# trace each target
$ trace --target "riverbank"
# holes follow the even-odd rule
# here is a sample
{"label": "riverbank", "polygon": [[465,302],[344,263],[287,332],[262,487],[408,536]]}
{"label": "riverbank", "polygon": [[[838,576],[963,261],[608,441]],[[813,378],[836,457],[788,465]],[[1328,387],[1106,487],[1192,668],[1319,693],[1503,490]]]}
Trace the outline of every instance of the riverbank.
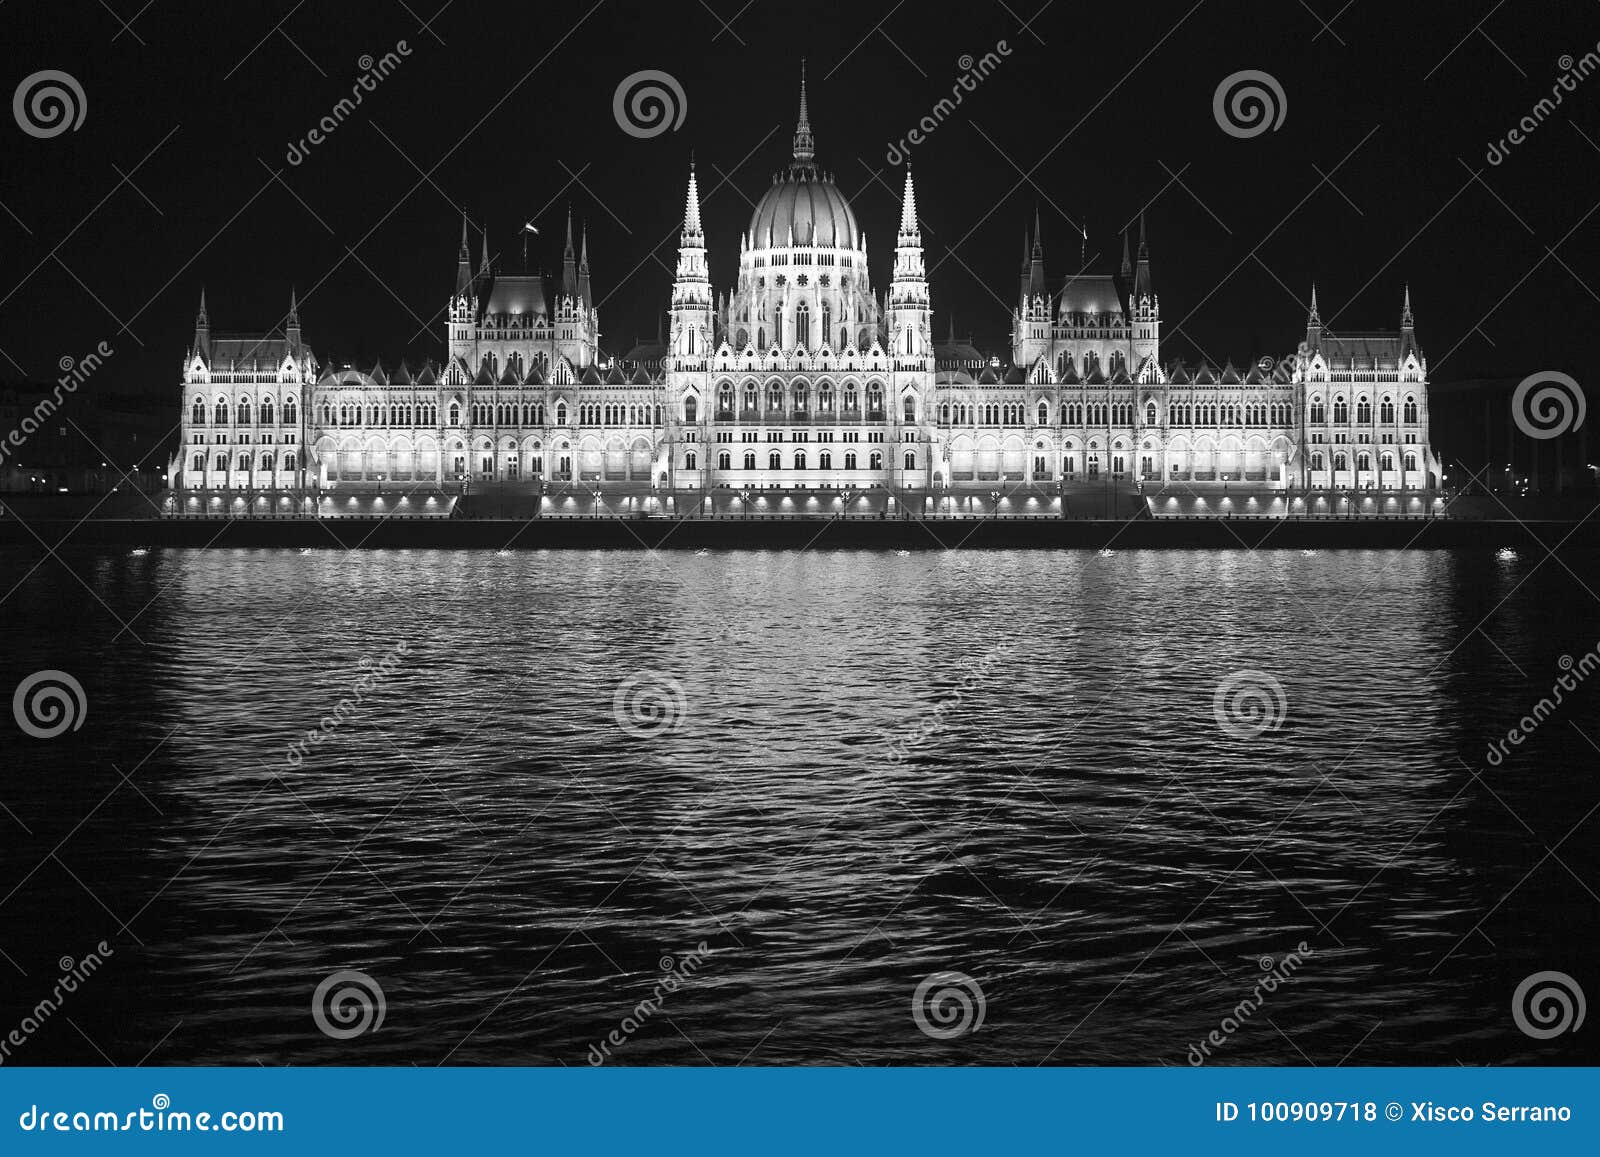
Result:
{"label": "riverbank", "polygon": [[1236,518],[1168,520],[956,519],[750,519],[674,520],[663,518],[544,518],[531,520],[350,518],[321,520],[288,519],[0,520],[0,546],[59,549],[73,547],[520,549],[809,549],[912,550],[961,548],[1192,549],[1428,549],[1600,545],[1600,519],[1545,521],[1422,519],[1268,519]]}

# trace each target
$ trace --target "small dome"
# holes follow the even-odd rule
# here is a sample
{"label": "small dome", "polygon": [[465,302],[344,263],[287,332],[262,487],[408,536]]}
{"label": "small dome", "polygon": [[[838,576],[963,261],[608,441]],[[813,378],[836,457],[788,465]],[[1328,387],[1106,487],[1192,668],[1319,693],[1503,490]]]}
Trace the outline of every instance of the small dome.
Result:
{"label": "small dome", "polygon": [[860,245],[857,223],[849,203],[833,181],[808,167],[794,166],[767,190],[754,210],[750,225],[751,248],[766,248],[770,246],[788,247],[791,227],[795,245],[855,249]]}

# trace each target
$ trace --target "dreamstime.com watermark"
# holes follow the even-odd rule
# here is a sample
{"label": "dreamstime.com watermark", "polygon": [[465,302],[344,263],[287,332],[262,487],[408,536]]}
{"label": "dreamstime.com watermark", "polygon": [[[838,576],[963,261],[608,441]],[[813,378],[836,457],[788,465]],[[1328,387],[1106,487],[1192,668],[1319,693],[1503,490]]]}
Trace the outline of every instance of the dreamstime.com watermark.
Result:
{"label": "dreamstime.com watermark", "polygon": [[693,950],[676,957],[665,955],[658,962],[663,974],[654,986],[650,997],[640,1001],[602,1041],[590,1045],[587,1054],[588,1064],[598,1068],[611,1058],[612,1049],[621,1047],[660,1010],[667,996],[681,989],[715,952],[702,940]]}
{"label": "dreamstime.com watermark", "polygon": [[1217,124],[1228,135],[1241,139],[1253,138],[1279,128],[1287,116],[1287,99],[1283,87],[1275,77],[1260,70],[1241,70],[1226,77],[1218,84],[1213,96],[1213,114]]}
{"label": "dreamstime.com watermark", "polygon": [[682,85],[670,74],[657,70],[643,70],[629,75],[618,84],[613,96],[613,114],[617,124],[628,135],[641,139],[648,139],[679,129],[687,115],[687,98]]}
{"label": "dreamstime.com watermark", "polygon": [[623,732],[635,738],[641,738],[680,728],[688,716],[688,702],[684,687],[677,678],[654,669],[646,669],[634,673],[620,682],[613,694],[612,709],[613,718]]}
{"label": "dreamstime.com watermark", "polygon": [[961,72],[952,88],[950,96],[941,98],[904,136],[888,145],[884,158],[890,166],[898,166],[908,159],[913,148],[926,142],[963,101],[965,95],[976,91],[978,84],[989,77],[1012,52],[1007,41],[1002,39],[997,41],[994,49],[975,59],[971,54],[964,54],[956,61]]}
{"label": "dreamstime.com watermark", "polygon": [[1526,1035],[1535,1039],[1550,1039],[1569,1032],[1577,1032],[1583,1024],[1586,1013],[1586,1000],[1582,989],[1573,977],[1563,972],[1551,970],[1532,974],[1520,983],[1512,998],[1512,1015],[1517,1027]]}
{"label": "dreamstime.com watermark", "polygon": [[917,985],[912,997],[912,1019],[925,1035],[937,1040],[949,1040],[980,1030],[985,1019],[987,1004],[985,995],[977,980],[964,973],[948,970],[931,973]]}
{"label": "dreamstime.com watermark", "polygon": [[63,957],[57,962],[61,973],[50,994],[39,1000],[24,1018],[0,1040],[0,1065],[5,1064],[11,1057],[14,1050],[22,1048],[64,1004],[67,998],[78,990],[115,952],[106,941],[102,941],[82,959],[75,961],[70,957]]}
{"label": "dreamstime.com watermark", "polygon": [[365,94],[375,91],[379,82],[391,75],[412,52],[406,40],[402,39],[397,41],[394,49],[375,59],[369,54],[362,55],[357,62],[361,72],[351,90],[351,96],[340,99],[300,141],[290,141],[286,153],[286,161],[291,166],[297,166],[305,160],[312,148],[325,142],[363,101]]}
{"label": "dreamstime.com watermark", "polygon": [[81,127],[87,112],[86,95],[80,83],[69,74],[58,70],[41,70],[23,79],[14,91],[13,112],[15,120],[23,132],[38,139],[50,139]]}
{"label": "dreamstime.com watermark", "polygon": [[331,714],[323,716],[316,728],[308,730],[303,738],[291,743],[284,757],[289,766],[298,768],[313,748],[323,742],[353,717],[357,709],[378,684],[380,678],[390,676],[399,665],[399,659],[409,653],[409,643],[403,640],[395,644],[391,652],[375,663],[368,657],[363,657],[358,665],[362,672],[354,684],[353,693],[340,699]]}
{"label": "dreamstime.com watermark", "polygon": [[1235,739],[1249,739],[1280,729],[1287,715],[1288,704],[1286,691],[1280,681],[1268,673],[1256,670],[1242,670],[1230,674],[1219,682],[1213,694],[1213,715],[1221,730]]}
{"label": "dreamstime.com watermark", "polygon": [[976,665],[966,670],[951,691],[942,696],[930,707],[920,713],[913,724],[897,733],[884,735],[889,761],[896,764],[904,762],[914,748],[923,746],[945,730],[949,715],[964,705],[967,697],[1010,652],[1010,643],[990,650]]}
{"label": "dreamstime.com watermark", "polygon": [[1486,751],[1486,761],[1493,767],[1501,766],[1513,747],[1518,747],[1553,714],[1569,694],[1576,691],[1579,685],[1600,667],[1600,644],[1575,660],[1563,654],[1557,662],[1563,672],[1551,687],[1549,694],[1540,698],[1506,734],[1505,738],[1492,740]]}
{"label": "dreamstime.com watermark", "polygon": [[71,730],[80,729],[86,716],[87,702],[82,684],[69,673],[52,668],[35,672],[21,681],[13,694],[13,715],[18,726],[25,734],[38,739],[53,739]]}
{"label": "dreamstime.com watermark", "polygon": [[376,979],[364,972],[348,969],[334,972],[320,981],[313,993],[311,1007],[313,1021],[321,1032],[332,1039],[347,1040],[380,1029],[386,1016],[387,1003],[383,989]]}
{"label": "dreamstime.com watermark", "polygon": [[69,355],[61,357],[57,364],[61,374],[49,395],[40,399],[0,441],[0,466],[59,410],[66,396],[74,394],[82,383],[105,363],[115,352],[108,342],[102,340],[91,352],[76,359]]}
{"label": "dreamstime.com watermark", "polygon": [[1258,963],[1264,973],[1254,986],[1250,994],[1243,998],[1204,1039],[1191,1045],[1186,1055],[1189,1064],[1194,1067],[1202,1066],[1211,1056],[1213,1051],[1224,1046],[1232,1035],[1238,1032],[1265,1003],[1266,998],[1290,982],[1305,960],[1314,954],[1306,942],[1301,941],[1279,961],[1268,955],[1261,956]]}
{"label": "dreamstime.com watermark", "polygon": [[1505,160],[1515,146],[1522,144],[1563,103],[1564,94],[1576,92],[1579,82],[1586,79],[1600,67],[1600,43],[1575,61],[1571,54],[1562,54],[1557,63],[1562,72],[1551,88],[1551,97],[1540,98],[1506,135],[1488,145],[1485,158],[1490,166],[1497,166]]}
{"label": "dreamstime.com watermark", "polygon": [[274,1110],[225,1110],[220,1112],[172,1110],[170,1095],[158,1093],[152,1098],[151,1107],[121,1112],[105,1110],[55,1110],[33,1104],[19,1116],[18,1124],[21,1131],[45,1133],[132,1132],[181,1133],[198,1132],[281,1133],[285,1131],[284,1113]]}
{"label": "dreamstime.com watermark", "polygon": [[1579,429],[1586,418],[1586,397],[1580,384],[1571,376],[1558,371],[1539,371],[1524,378],[1514,390],[1511,403],[1513,421],[1522,433],[1535,440],[1549,440]]}

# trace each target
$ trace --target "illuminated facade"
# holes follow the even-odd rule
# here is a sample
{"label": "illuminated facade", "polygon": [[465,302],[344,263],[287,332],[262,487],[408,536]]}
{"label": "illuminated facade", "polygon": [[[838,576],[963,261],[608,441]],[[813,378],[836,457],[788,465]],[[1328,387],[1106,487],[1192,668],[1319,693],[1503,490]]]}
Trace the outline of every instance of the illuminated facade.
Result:
{"label": "illuminated facade", "polygon": [[834,180],[817,166],[803,83],[791,162],[761,197],[741,238],[736,285],[719,295],[712,288],[695,174],[691,166],[664,341],[617,356],[603,351],[585,233],[575,252],[569,215],[560,279],[493,270],[486,240],[475,270],[464,222],[442,365],[324,369],[303,341],[293,302],[281,337],[213,338],[203,304],[185,364],[183,450],[173,465],[180,492],[243,495],[249,509],[296,510],[294,495],[486,488],[540,495],[626,493],[678,510],[689,495],[881,491],[918,512],[959,493],[1069,495],[1076,489],[1318,491],[1424,492],[1439,486],[1438,465],[1428,443],[1426,362],[1416,342],[1408,292],[1397,332],[1335,335],[1322,324],[1313,290],[1305,338],[1293,356],[1237,368],[1160,362],[1161,312],[1143,227],[1116,274],[1080,274],[1050,288],[1037,218],[1024,250],[1008,360],[953,339],[936,343],[914,182],[907,168],[889,286],[880,297],[872,288],[866,237]]}

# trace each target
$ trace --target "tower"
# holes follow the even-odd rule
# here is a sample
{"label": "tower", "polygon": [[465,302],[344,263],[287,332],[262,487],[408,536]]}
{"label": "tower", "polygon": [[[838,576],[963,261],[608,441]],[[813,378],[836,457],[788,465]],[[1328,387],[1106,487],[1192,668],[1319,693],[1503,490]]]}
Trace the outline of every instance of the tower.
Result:
{"label": "tower", "polygon": [[926,358],[931,350],[931,312],[922,245],[916,211],[914,186],[911,170],[908,163],[903,191],[902,210],[897,235],[896,257],[888,299],[889,322],[888,327],[893,354],[898,359]]}
{"label": "tower", "polygon": [[671,300],[669,347],[675,366],[704,360],[709,352],[713,338],[712,314],[713,310],[695,169],[691,160],[677,266]]}
{"label": "tower", "polygon": [[1026,368],[1050,352],[1051,306],[1045,269],[1040,219],[1036,208],[1032,247],[1025,249],[1022,277],[1022,290],[1013,328],[1013,362]]}
{"label": "tower", "polygon": [[[1133,331],[1133,353],[1132,362],[1135,369],[1149,362],[1159,363],[1160,316],[1158,296],[1153,287],[1149,247],[1147,242],[1144,217],[1142,212],[1140,218],[1137,258],[1129,304]],[[1123,262],[1126,268],[1126,245]]]}

